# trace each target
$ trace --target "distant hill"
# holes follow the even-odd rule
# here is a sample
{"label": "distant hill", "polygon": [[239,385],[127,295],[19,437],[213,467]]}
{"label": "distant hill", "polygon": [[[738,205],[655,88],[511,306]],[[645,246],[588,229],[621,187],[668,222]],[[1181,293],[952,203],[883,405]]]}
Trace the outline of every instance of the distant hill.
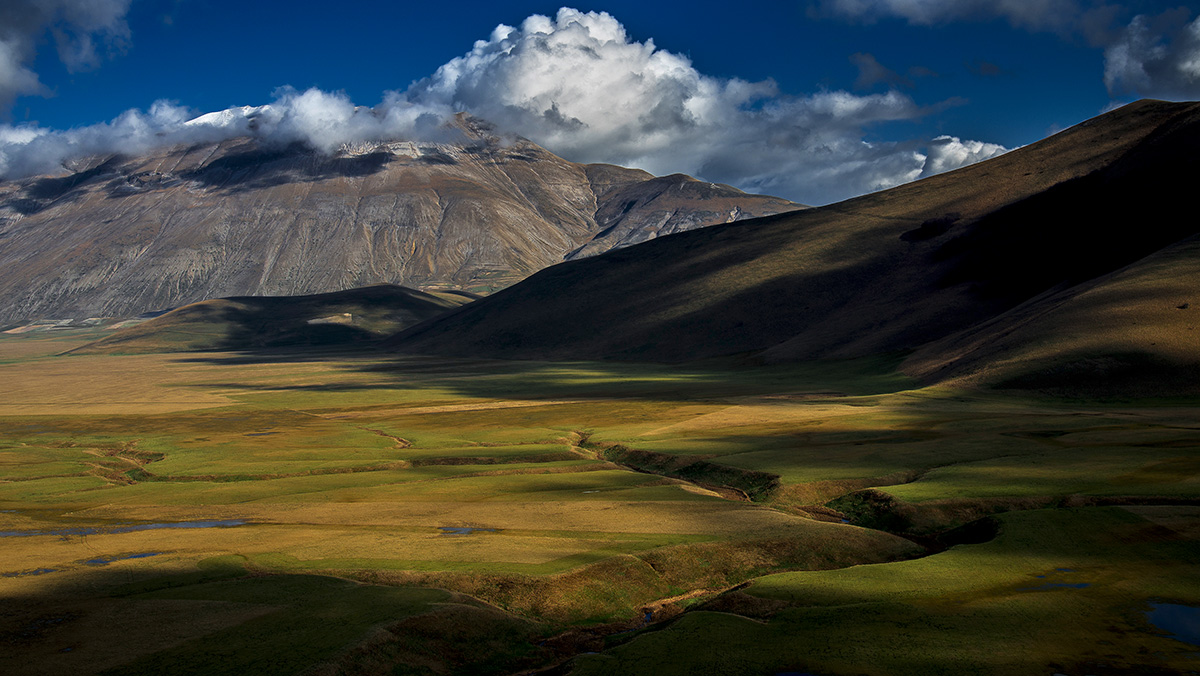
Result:
{"label": "distant hill", "polygon": [[[1200,231],[1190,200],[1200,174],[1200,104],[1140,101],[984,163],[834,205],[692,231],[546,269],[522,283],[396,336],[386,344],[400,350],[506,358],[683,361],[739,354],[766,360],[836,359],[917,350],[905,368],[926,378],[960,377],[995,362],[1018,328],[1068,349],[1123,350],[1172,365],[1200,362],[1200,344],[1185,318],[1200,310],[1195,245],[1184,242]],[[1120,341],[1111,325],[1130,302],[1140,308],[1129,321],[1153,321],[1173,336],[1151,346],[1128,330]],[[1114,340],[1063,339],[1067,328],[1078,334],[1108,333]],[[1053,324],[1054,307],[1073,313],[1069,327]]]}
{"label": "distant hill", "polygon": [[321,346],[350,346],[374,343],[398,331],[438,315],[473,299],[470,294],[459,292],[433,294],[393,285],[375,285],[369,287],[331,293],[288,297],[237,297],[208,300],[181,307],[136,325],[116,330],[111,336],[76,349],[74,353],[138,353],[172,351],[227,350]]}
{"label": "distant hill", "polygon": [[96,157],[81,161],[59,174],[0,183],[0,325],[41,318],[126,317],[215,297],[310,294],[382,283],[488,292],[508,285],[569,256],[579,257],[682,230],[802,208],[786,200],[754,195],[680,175],[656,178],[641,170],[571,163],[526,140],[499,139],[479,120],[461,116],[456,123],[463,140],[453,143],[399,141],[357,144],[327,156],[300,145],[272,148],[249,138],[159,150],[140,157]]}

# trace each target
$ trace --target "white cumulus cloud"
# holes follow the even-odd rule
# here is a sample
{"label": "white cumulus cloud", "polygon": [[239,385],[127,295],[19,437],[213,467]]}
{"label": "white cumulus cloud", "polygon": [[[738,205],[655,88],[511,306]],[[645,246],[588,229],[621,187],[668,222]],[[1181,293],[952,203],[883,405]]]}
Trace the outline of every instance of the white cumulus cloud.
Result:
{"label": "white cumulus cloud", "polygon": [[1005,147],[997,144],[970,140],[965,141],[953,136],[944,135],[935,138],[928,144],[927,153],[921,174],[922,178],[965,166],[995,157],[1009,151]]}
{"label": "white cumulus cloud", "polygon": [[0,174],[13,176],[52,171],[69,158],[87,154],[136,153],[157,145],[200,142],[251,134],[271,143],[303,142],[327,152],[349,143],[398,138],[444,140],[444,121],[461,110],[493,123],[501,132],[524,136],[569,159],[640,167],[657,174],[679,172],[812,204],[822,204],[895,185],[977,161],[1003,151],[999,146],[945,137],[927,141],[866,141],[868,130],[883,123],[917,119],[932,112],[896,90],[859,96],[845,91],[821,91],[803,96],[783,96],[772,81],[755,82],[709,77],[697,71],[686,57],[656,48],[653,41],[635,42],[611,14],[562,8],[554,18],[534,14],[517,27],[501,25],[467,52],[403,91],[390,92],[374,107],[358,107],[343,94],[283,88],[268,106],[233,108],[196,117],[174,104],[159,102],[148,112],[130,111],[109,123],[64,132],[25,127],[0,127]]}
{"label": "white cumulus cloud", "polygon": [[915,119],[929,112],[897,91],[861,96],[842,91],[827,91],[799,97],[781,96],[774,83],[712,78],[697,71],[686,57],[656,48],[652,41],[632,41],[621,24],[608,14],[562,8],[555,17],[531,16],[520,27],[500,26],[465,55],[448,63],[401,95],[415,106],[469,111],[577,161],[602,161],[641,167],[656,173],[682,172],[756,191],[771,192],[811,203],[824,203],[913,180],[925,170],[925,155],[913,144],[865,142],[866,129],[878,123]]}

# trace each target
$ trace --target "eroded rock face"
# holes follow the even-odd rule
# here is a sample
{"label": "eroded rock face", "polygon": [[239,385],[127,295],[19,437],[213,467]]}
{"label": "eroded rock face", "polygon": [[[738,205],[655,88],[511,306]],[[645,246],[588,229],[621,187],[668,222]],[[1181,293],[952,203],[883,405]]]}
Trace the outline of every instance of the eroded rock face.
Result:
{"label": "eroded rock face", "polygon": [[0,183],[0,322],[49,317],[127,316],[210,298],[238,295],[298,295],[384,283],[487,291],[506,286],[567,257],[586,256],[682,230],[801,208],[787,200],[745,194],[731,187],[700,182],[682,175],[656,178],[645,172],[608,165],[580,165],[565,160],[528,141],[504,142],[467,123],[467,140],[459,143],[396,142],[357,144],[328,156],[303,147],[267,148],[250,138],[166,149],[140,157],[99,157],[80,162],[61,174]]}
{"label": "eroded rock face", "polygon": [[609,175],[630,170],[608,165],[587,165],[585,169],[597,198],[597,210],[594,217],[601,230],[582,246],[566,255],[568,260],[600,254],[611,249],[628,246],[666,235],[720,223],[725,223],[794,210],[800,206],[781,199],[760,196],[752,201],[750,196],[730,186],[699,181],[686,175],[677,174],[634,181],[604,182]]}

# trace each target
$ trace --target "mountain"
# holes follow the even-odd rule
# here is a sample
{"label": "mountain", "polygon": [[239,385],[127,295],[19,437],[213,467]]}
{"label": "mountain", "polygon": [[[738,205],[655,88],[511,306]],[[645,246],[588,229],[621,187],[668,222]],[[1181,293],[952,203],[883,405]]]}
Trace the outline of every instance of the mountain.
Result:
{"label": "mountain", "polygon": [[[767,360],[839,359],[915,350],[939,340],[956,341],[964,358],[998,347],[992,337],[1006,329],[1005,316],[1031,304],[1072,300],[1079,331],[1087,331],[1088,303],[1116,307],[1122,296],[1099,297],[1106,288],[1173,311],[1179,319],[1200,301],[1180,297],[1197,288],[1192,245],[1180,243],[1200,232],[1200,222],[1190,216],[1190,190],[1200,176],[1200,104],[1140,101],[984,163],[834,205],[687,232],[543,270],[522,283],[402,333],[387,343],[392,349],[507,358],[683,361],[740,354]],[[921,376],[964,374],[930,347],[906,368]],[[1164,264],[1172,281],[1154,286],[1120,282],[1119,271],[1137,265],[1125,275],[1152,275]],[[1195,337],[1169,361],[1200,360]]]}
{"label": "mountain", "polygon": [[571,163],[526,140],[504,140],[493,135],[484,123],[464,116],[455,121],[463,140],[455,143],[387,142],[348,145],[329,155],[299,145],[272,148],[250,138],[162,149],[139,157],[109,156],[81,160],[63,174],[0,182],[0,324],[43,317],[130,316],[210,298],[239,295],[300,295],[385,283],[485,291],[506,286],[568,256],[584,256],[680,230],[801,208],[787,200],[753,195],[679,175],[657,178],[637,169]]}
{"label": "mountain", "polygon": [[464,292],[441,292],[433,294],[394,285],[381,284],[358,289],[304,296],[275,297],[263,296],[214,299],[186,305],[137,324],[118,329],[110,336],[75,349],[73,353],[133,353],[205,350],[239,350],[265,348],[327,346],[341,347],[376,342],[396,332],[471,301],[476,297]]}

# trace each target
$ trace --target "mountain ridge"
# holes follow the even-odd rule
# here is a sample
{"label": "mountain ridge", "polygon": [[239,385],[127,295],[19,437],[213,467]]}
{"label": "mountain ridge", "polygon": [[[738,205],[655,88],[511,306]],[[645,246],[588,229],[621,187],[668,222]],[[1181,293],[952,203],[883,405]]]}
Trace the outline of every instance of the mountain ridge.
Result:
{"label": "mountain ridge", "polygon": [[[985,162],[903,186],[824,207],[692,231],[544,270],[520,284],[397,335],[386,344],[397,350],[523,359],[605,359],[672,362],[751,354],[768,361],[839,359],[909,351],[982,323],[1058,286],[1072,286],[1110,273],[1196,233],[1197,225],[1173,216],[1186,206],[1187,185],[1200,173],[1200,104],[1141,101],[1101,116],[1039,142]],[[554,324],[553,334],[535,329]]]}
{"label": "mountain ridge", "polygon": [[[247,138],[161,149],[136,157],[108,156],[79,160],[66,174],[0,182],[0,265],[7,271],[0,281],[0,321],[11,322],[49,316],[130,316],[210,298],[244,295],[301,295],[384,283],[488,291],[507,285],[586,247],[592,252],[687,228],[803,207],[781,199],[755,195],[681,176],[656,178],[641,170],[571,163],[526,140],[495,138],[484,123],[463,116],[456,122],[465,139],[458,143],[399,141],[348,144],[329,156],[300,145],[268,146]],[[648,181],[676,188],[650,195],[635,188]],[[609,209],[604,195],[627,200]],[[595,216],[603,211],[608,220],[601,227]],[[592,242],[605,229],[609,239]],[[705,206],[704,191],[715,206]]]}

